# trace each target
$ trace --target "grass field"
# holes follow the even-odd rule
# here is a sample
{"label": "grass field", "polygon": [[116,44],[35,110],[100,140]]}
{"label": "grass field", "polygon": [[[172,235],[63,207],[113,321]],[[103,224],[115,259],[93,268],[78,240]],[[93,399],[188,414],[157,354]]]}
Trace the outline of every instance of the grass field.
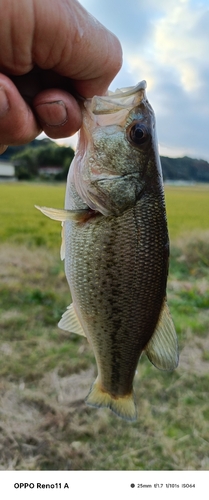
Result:
{"label": "grass field", "polygon": [[55,206],[58,208],[64,207],[65,188],[64,184],[53,185],[47,184],[21,183],[0,184],[0,211],[1,215],[0,238],[0,242],[4,241],[32,246],[38,246],[43,245],[49,248],[57,248],[59,244],[60,234],[60,224],[53,224],[48,218],[43,216],[35,209],[34,205]]}
{"label": "grass field", "polygon": [[166,186],[165,190],[168,219],[168,223],[171,240],[173,240],[177,237],[181,236],[184,232],[189,233],[192,231],[207,230],[209,229],[209,185],[196,185],[194,186]]}
{"label": "grass field", "polygon": [[[63,208],[64,204],[65,190],[65,184],[59,184],[55,185],[51,184],[21,183],[10,184],[0,184],[0,211],[1,215],[0,236],[0,242],[6,241],[9,243],[21,243],[33,246],[43,245],[49,248],[57,248],[60,231],[60,225],[52,222],[37,211],[33,205],[50,206],[58,208]],[[179,187],[166,186],[165,190],[169,229],[171,240],[175,239],[185,232],[204,230],[209,229],[209,185],[198,185],[200,186]]]}
{"label": "grass field", "polygon": [[84,399],[96,374],[94,357],[85,339],[58,329],[57,323],[70,300],[70,295],[59,254],[60,238],[60,224],[49,220],[33,208],[34,204],[58,207],[63,207],[65,185],[25,184],[0,184],[0,329],[1,333],[0,354],[0,470],[209,470],[209,417],[208,402],[209,366],[209,186],[189,187],[166,187],[166,200],[171,241],[171,258],[168,288],[168,300],[179,338],[180,352],[180,363],[178,369],[171,373],[160,372],[153,367],[144,356],[140,362],[134,384],[138,409],[138,420],[132,424],[119,419],[108,410],[98,410],[85,406]]}

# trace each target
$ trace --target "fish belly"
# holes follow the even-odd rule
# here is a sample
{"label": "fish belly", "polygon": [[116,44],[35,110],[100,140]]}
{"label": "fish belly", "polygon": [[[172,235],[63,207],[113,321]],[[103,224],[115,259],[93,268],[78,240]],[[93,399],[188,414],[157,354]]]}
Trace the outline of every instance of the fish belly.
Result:
{"label": "fish belly", "polygon": [[166,293],[166,288],[169,246],[163,195],[149,194],[144,194],[135,207],[127,210],[119,217],[106,217],[98,215],[83,223],[78,223],[69,221],[65,222],[66,240],[66,253],[65,258],[66,274],[78,316],[85,333],[93,349],[97,364],[99,385],[101,390],[113,398],[128,397],[132,392],[133,379],[140,355],[153,334],[155,329]]}

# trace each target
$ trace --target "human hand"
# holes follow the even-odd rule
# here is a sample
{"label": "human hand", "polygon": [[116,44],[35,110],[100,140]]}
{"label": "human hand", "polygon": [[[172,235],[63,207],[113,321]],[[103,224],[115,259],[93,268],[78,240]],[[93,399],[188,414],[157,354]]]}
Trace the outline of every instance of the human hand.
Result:
{"label": "human hand", "polygon": [[85,97],[104,94],[110,83],[121,67],[121,47],[117,38],[88,13],[76,0],[17,0],[0,0],[0,20],[1,24],[0,41],[0,154],[4,151],[9,144],[23,144],[31,141],[43,130],[51,138],[57,138],[71,136],[80,128],[82,119],[80,108],[75,96],[79,94]]}

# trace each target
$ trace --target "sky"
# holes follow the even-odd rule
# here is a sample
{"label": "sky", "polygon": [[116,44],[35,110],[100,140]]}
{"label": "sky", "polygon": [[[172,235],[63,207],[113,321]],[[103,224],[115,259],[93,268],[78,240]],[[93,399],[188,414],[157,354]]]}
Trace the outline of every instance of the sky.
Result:
{"label": "sky", "polygon": [[[116,34],[121,43],[123,51],[123,66],[111,85],[109,89],[131,86],[142,80],[147,80],[147,97],[155,111],[160,154],[172,157],[187,156],[209,160],[209,0],[80,0],[81,4],[95,17],[110,30]],[[70,143],[75,144],[75,137]]]}

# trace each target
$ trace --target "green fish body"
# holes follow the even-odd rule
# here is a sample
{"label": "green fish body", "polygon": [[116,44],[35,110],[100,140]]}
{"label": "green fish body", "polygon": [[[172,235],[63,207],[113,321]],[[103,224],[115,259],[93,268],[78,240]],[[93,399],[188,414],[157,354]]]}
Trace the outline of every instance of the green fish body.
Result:
{"label": "green fish body", "polygon": [[41,211],[63,223],[63,234],[62,255],[65,259],[65,272],[70,287],[73,303],[68,307],[59,324],[61,328],[86,336],[93,349],[97,365],[98,375],[86,400],[88,404],[100,407],[108,407],[125,419],[133,421],[136,417],[136,407],[133,394],[133,381],[139,359],[143,351],[157,368],[165,370],[172,370],[178,365],[178,350],[175,330],[166,301],[166,290],[169,254],[169,242],[161,168],[157,145],[154,114],[145,94],[145,82],[141,82],[136,87],[122,90],[104,97],[96,97],[85,102],[83,106],[83,124],[77,151],[69,172],[66,194],[65,211],[57,211],[57,217],[47,209]]}

